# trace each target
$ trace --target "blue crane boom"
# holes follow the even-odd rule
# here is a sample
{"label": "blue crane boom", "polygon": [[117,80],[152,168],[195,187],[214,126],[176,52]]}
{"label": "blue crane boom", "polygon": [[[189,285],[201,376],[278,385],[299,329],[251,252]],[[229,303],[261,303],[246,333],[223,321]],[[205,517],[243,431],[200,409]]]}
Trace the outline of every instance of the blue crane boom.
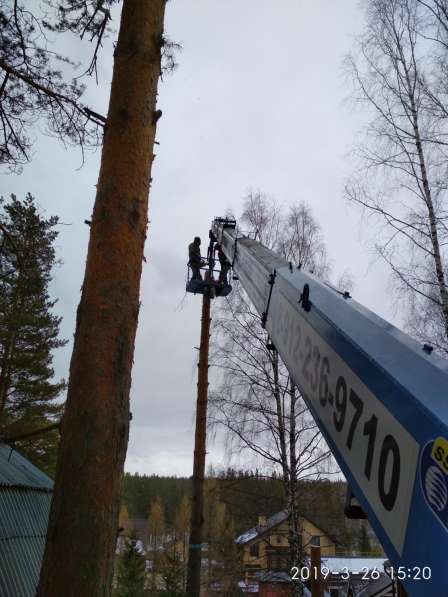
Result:
{"label": "blue crane boom", "polygon": [[237,235],[235,222],[217,217],[212,226],[212,234],[233,266],[233,270],[261,317],[262,322],[294,381],[300,390],[316,422],[390,559],[395,577],[403,581],[408,592],[413,597],[448,596],[448,572],[446,561],[448,550],[448,362],[433,351],[431,346],[419,343],[352,299],[348,293],[341,293],[305,271],[298,269],[254,240]]}

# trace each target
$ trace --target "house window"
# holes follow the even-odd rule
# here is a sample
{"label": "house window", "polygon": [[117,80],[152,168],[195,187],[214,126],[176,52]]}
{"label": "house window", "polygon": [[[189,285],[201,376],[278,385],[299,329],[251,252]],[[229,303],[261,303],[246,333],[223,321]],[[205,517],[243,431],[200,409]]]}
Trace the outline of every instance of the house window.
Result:
{"label": "house window", "polygon": [[310,545],[315,546],[320,546],[320,536],[312,536],[310,541]]}
{"label": "house window", "polygon": [[277,543],[280,544],[282,543],[282,539],[281,535],[277,535]]}
{"label": "house window", "polygon": [[249,553],[250,551],[250,556],[258,558],[259,556],[259,544],[258,542],[251,545],[250,548]]}

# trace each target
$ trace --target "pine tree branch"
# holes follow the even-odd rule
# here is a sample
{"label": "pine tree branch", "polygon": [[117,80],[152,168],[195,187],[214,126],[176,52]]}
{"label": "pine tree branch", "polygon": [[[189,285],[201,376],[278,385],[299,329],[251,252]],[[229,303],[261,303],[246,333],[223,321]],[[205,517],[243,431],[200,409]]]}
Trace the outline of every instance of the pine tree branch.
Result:
{"label": "pine tree branch", "polygon": [[10,436],[4,436],[0,438],[4,443],[8,443],[8,444],[16,442],[21,440],[30,438],[38,435],[42,435],[59,428],[61,424],[60,420],[59,422],[53,424],[33,431],[28,433]]}
{"label": "pine tree branch", "polygon": [[59,103],[65,103],[70,105],[78,112],[84,115],[91,121],[98,125],[104,125],[106,118],[89,109],[79,104],[73,99],[63,94],[53,90],[37,82],[30,76],[16,69],[0,59],[0,68],[4,70],[6,74],[14,76],[22,81],[37,91],[42,93],[54,99]]}

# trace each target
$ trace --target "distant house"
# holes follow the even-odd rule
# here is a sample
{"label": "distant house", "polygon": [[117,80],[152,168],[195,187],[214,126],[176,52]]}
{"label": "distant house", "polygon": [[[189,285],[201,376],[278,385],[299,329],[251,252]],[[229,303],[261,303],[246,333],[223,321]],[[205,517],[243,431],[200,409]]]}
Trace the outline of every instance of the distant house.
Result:
{"label": "distant house", "polygon": [[52,480],[8,445],[0,444],[0,597],[34,597],[38,581],[45,543],[53,485]]}
{"label": "distant house", "polygon": [[131,530],[135,532],[138,538],[142,541],[145,546],[148,544],[150,535],[149,528],[149,524],[147,519],[143,518],[130,518],[129,522]]}
{"label": "distant house", "polygon": [[[249,585],[258,579],[263,572],[288,572],[289,545],[288,538],[288,515],[285,509],[268,518],[262,515],[258,516],[258,524],[241,535],[235,540],[242,550],[242,560],[244,572],[244,582]],[[320,546],[322,556],[332,556],[336,553],[337,540],[310,520],[301,516],[300,520],[301,534],[301,542],[304,553],[309,555],[311,545]]]}

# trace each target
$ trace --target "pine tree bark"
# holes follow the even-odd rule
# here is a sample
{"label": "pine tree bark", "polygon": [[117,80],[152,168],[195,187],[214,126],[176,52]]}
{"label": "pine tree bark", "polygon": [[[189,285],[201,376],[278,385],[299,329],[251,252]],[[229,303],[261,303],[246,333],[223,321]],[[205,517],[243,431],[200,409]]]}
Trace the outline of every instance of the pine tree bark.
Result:
{"label": "pine tree bark", "polygon": [[118,42],[116,48],[111,94],[103,145],[101,165],[92,221],[85,276],[78,312],[66,407],[62,423],[60,449],[45,552],[37,595],[41,597],[110,596],[111,588],[122,475],[128,439],[131,372],[139,307],[139,290],[148,212],[148,198],[155,132],[155,111],[163,32],[165,0],[124,0]]}

